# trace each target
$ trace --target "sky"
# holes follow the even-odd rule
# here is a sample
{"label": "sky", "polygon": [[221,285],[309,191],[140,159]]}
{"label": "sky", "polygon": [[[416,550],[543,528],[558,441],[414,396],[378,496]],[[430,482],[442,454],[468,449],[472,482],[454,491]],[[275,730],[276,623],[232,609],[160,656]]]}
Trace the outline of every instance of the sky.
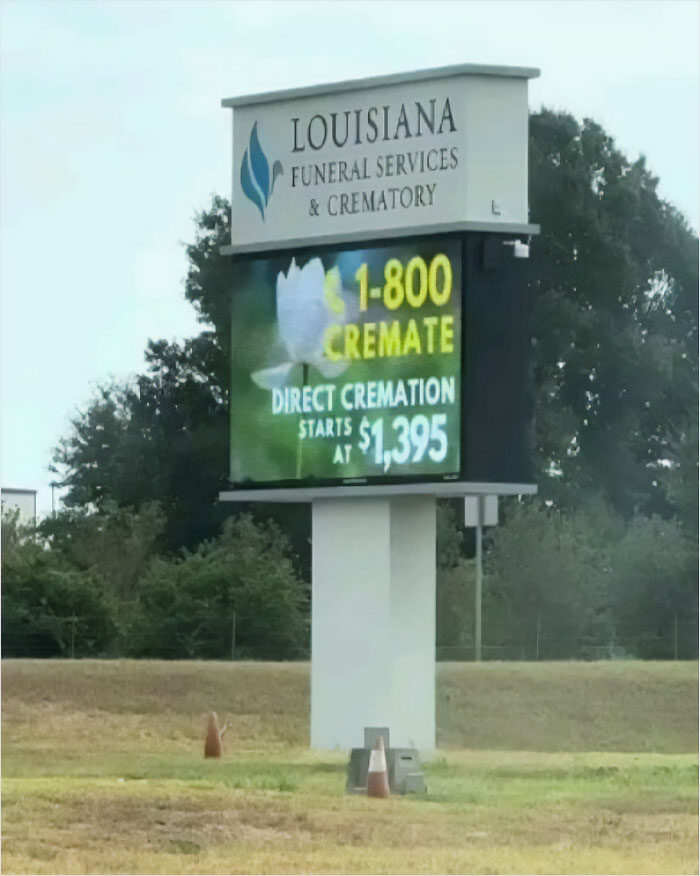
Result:
{"label": "sky", "polygon": [[231,113],[219,104],[226,97],[454,64],[473,63],[538,67],[542,77],[530,81],[530,109],[546,107],[597,120],[632,160],[643,154],[659,182],[658,193],[681,210],[696,231],[700,224],[699,70],[700,4],[694,0],[487,0],[356,0],[349,2],[138,0],[73,1],[2,0],[0,7],[0,477],[3,487],[36,489],[39,515],[51,512],[51,451],[104,382],[127,379],[143,369],[143,352],[150,338],[182,339],[200,331],[193,308],[184,300],[185,244],[194,239],[194,217],[217,193],[229,197],[231,186]]}

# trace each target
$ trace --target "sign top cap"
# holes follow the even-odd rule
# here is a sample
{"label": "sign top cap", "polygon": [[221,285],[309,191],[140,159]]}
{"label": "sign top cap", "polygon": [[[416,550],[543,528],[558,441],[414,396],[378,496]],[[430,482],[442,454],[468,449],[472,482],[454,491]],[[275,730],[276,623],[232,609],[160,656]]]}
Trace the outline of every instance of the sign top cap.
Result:
{"label": "sign top cap", "polygon": [[223,99],[220,104],[225,108],[265,103],[326,94],[398,84],[409,82],[460,76],[487,76],[528,79],[540,77],[540,68],[491,65],[469,64],[460,64],[363,78],[274,91]]}

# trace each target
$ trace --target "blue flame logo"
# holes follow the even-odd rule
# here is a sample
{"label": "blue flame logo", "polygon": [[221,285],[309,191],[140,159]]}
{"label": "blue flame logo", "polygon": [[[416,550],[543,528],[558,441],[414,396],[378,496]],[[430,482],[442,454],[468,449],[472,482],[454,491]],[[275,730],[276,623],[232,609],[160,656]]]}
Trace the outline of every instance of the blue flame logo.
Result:
{"label": "blue flame logo", "polygon": [[274,161],[271,177],[269,164],[259,141],[256,122],[252,129],[249,142],[249,148],[245,151],[241,166],[241,185],[244,193],[249,200],[258,207],[264,222],[265,219],[265,210],[272,194],[277,177],[283,173],[283,168],[280,160]]}

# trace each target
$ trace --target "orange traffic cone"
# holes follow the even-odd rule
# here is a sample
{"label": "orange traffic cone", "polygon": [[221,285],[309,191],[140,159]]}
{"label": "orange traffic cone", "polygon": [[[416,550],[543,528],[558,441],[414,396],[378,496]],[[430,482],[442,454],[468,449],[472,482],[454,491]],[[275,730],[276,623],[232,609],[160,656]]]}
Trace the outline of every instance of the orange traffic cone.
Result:
{"label": "orange traffic cone", "polygon": [[218,718],[216,712],[210,712],[208,720],[207,731],[205,740],[204,755],[205,758],[213,757],[214,758],[220,758],[222,754],[221,737],[221,732],[219,726]]}
{"label": "orange traffic cone", "polygon": [[379,736],[375,745],[371,752],[368,773],[367,796],[374,797],[386,798],[390,796],[390,792],[385,751],[384,746],[383,737]]}

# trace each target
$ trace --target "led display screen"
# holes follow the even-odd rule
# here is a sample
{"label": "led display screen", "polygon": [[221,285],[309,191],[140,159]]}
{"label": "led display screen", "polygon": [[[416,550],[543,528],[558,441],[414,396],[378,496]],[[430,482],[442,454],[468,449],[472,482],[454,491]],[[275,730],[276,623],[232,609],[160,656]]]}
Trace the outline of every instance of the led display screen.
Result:
{"label": "led display screen", "polygon": [[456,238],[424,238],[377,247],[335,249],[237,261],[233,266],[232,325],[231,481],[236,485],[348,483],[378,480],[442,479],[460,472],[462,325],[461,242]]}

